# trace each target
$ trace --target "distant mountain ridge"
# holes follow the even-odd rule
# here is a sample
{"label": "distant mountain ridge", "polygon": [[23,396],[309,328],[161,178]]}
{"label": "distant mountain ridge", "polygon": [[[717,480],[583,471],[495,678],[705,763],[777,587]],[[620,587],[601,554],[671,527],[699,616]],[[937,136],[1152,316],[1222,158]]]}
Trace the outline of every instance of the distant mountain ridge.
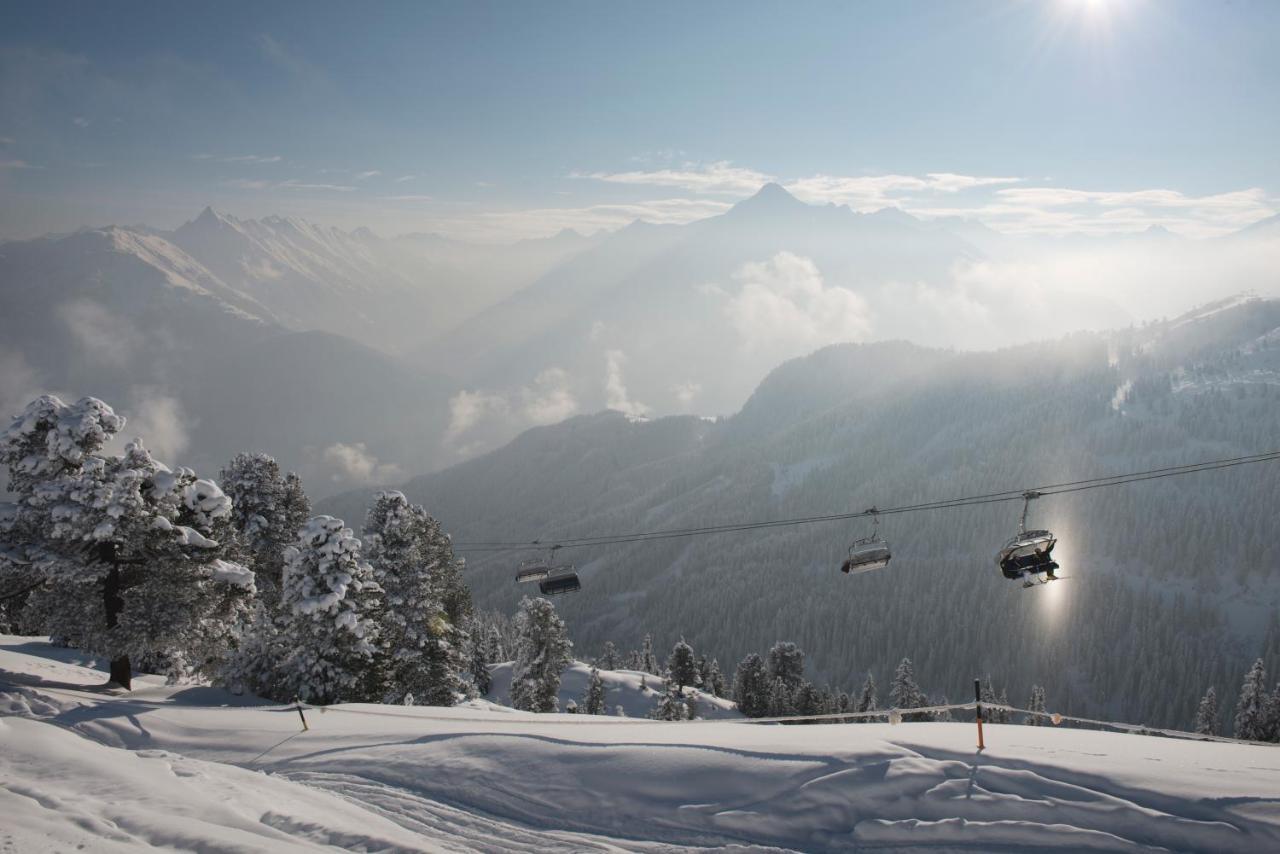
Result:
{"label": "distant mountain ridge", "polygon": [[[526,591],[511,581],[514,564],[535,551],[469,551],[467,543],[555,542],[573,538],[886,508],[1280,448],[1280,300],[1227,301],[1161,324],[986,352],[956,353],[901,343],[833,346],[776,368],[736,415],[716,421],[680,416],[640,422],[609,411],[531,430],[503,448],[451,468],[409,480],[400,488],[436,516],[464,550],[478,604],[509,611]],[[910,656],[923,682],[955,697],[988,673],[1015,698],[1042,684],[1060,707],[1158,724],[1186,723],[1207,686],[1232,697],[1245,668],[1262,652],[1280,657],[1280,545],[1260,535],[1280,509],[1273,463],[1043,499],[1032,506],[1032,522],[1058,532],[1065,580],[1054,590],[1023,591],[999,577],[992,555],[1016,527],[1021,504],[1003,503],[884,518],[882,528],[895,550],[890,568],[851,579],[836,569],[850,540],[870,530],[864,521],[566,549],[557,558],[576,563],[585,588],[558,603],[584,655],[612,640],[624,649],[651,631],[658,647],[685,637],[697,648],[731,663],[780,639],[795,640],[809,654],[815,676],[852,691],[870,668],[883,686],[900,658]],[[354,492],[325,501],[321,508],[359,524],[369,493]],[[1144,673],[1140,686],[1118,674]]]}

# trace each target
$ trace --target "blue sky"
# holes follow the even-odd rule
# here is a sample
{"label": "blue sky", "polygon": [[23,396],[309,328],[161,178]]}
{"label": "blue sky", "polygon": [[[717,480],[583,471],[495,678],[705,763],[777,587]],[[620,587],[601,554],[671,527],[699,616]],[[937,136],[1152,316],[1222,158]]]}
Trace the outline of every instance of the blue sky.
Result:
{"label": "blue sky", "polygon": [[7,6],[0,34],[0,237],[19,237],[110,221],[175,226],[208,203],[237,215],[294,214],[347,227],[367,224],[384,234],[423,229],[488,240],[616,226],[636,217],[678,222],[716,212],[773,178],[809,201],[833,201],[864,210],[893,205],[926,217],[958,212],[1012,232],[1127,231],[1158,224],[1196,235],[1221,234],[1280,209],[1280,2],[1155,0],[942,0],[916,3],[478,3],[326,4],[33,3]]}

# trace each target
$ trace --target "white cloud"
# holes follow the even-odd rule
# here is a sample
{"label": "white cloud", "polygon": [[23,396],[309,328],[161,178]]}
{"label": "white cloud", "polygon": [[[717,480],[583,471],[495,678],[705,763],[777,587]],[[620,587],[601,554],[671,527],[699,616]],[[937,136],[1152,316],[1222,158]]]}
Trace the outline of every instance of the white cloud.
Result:
{"label": "white cloud", "polygon": [[625,353],[620,350],[610,350],[605,353],[606,365],[605,394],[607,407],[633,417],[645,416],[652,410],[644,404],[630,399],[623,377],[623,369],[626,359]]}
{"label": "white cloud", "polygon": [[596,180],[610,183],[632,185],[674,187],[701,194],[749,195],[759,190],[761,186],[773,180],[771,176],[751,169],[735,167],[726,160],[704,165],[686,163],[681,168],[640,171],[616,172],[572,173],[570,177]]}
{"label": "white cloud", "polygon": [[691,380],[678,383],[672,387],[672,393],[682,406],[689,406],[697,396],[702,392],[702,385]]}
{"label": "white cloud", "polygon": [[732,276],[741,287],[725,304],[725,312],[746,348],[754,351],[765,350],[783,358],[804,354],[831,343],[859,340],[871,332],[870,311],[863,297],[843,288],[826,285],[820,272],[810,259],[782,251],[767,262],[745,264]]}
{"label": "white cloud", "polygon": [[73,338],[91,360],[118,367],[127,365],[135,350],[134,342],[139,340],[132,325],[127,319],[116,314],[101,304],[88,299],[79,299],[63,303],[54,310],[57,315],[68,328]]}
{"label": "white cloud", "polygon": [[136,438],[159,460],[166,463],[176,463],[189,446],[189,439],[187,425],[188,419],[179,400],[159,389],[144,386],[131,389],[129,404],[119,410],[126,418],[126,428],[106,447],[109,453],[122,454],[126,444]]}
{"label": "white cloud", "polygon": [[87,127],[91,124],[91,120],[83,116],[74,116],[71,121],[76,127],[83,128]]}
{"label": "white cloud", "polygon": [[28,170],[43,169],[44,167],[32,164],[24,160],[18,159],[12,159],[10,160],[0,160],[0,169]]}
{"label": "white cloud", "polygon": [[785,187],[799,199],[812,203],[831,203],[848,205],[856,210],[867,211],[896,206],[909,207],[905,202],[907,193],[952,194],[971,189],[1019,182],[1019,177],[972,176],[950,173],[928,173],[922,176],[891,174],[868,176],[836,176],[820,174],[788,183]]}
{"label": "white cloud", "polygon": [[341,192],[350,192],[356,189],[354,186],[344,185],[338,185],[323,183],[308,183],[290,179],[279,183],[274,186],[278,189],[299,190],[311,190]]}
{"label": "white cloud", "polygon": [[36,371],[29,363],[22,352],[0,347],[0,423],[7,424],[10,416],[17,415],[25,405],[42,392],[40,378]]}
{"label": "white cloud", "polygon": [[655,224],[683,224],[719,214],[731,207],[730,203],[707,199],[673,198],[632,203],[604,204],[574,208],[545,208],[485,213],[439,221],[431,229],[447,235],[467,239],[509,239],[552,236],[567,227],[587,234],[599,230],[614,230],[637,220]]}
{"label": "white cloud", "polygon": [[350,444],[335,443],[325,448],[321,454],[321,461],[332,470],[330,476],[333,481],[368,485],[392,483],[404,479],[404,474],[400,467],[394,464],[380,462],[376,456],[369,451],[363,441]]}
{"label": "white cloud", "polygon": [[496,436],[508,435],[510,430],[556,423],[574,415],[578,410],[578,403],[572,391],[569,375],[564,370],[553,367],[540,372],[531,385],[505,390],[462,390],[450,400],[450,420],[444,439],[446,445],[452,446],[462,454],[467,454],[482,446]]}
{"label": "white cloud", "polygon": [[191,155],[191,159],[206,161],[210,160],[230,164],[271,164],[281,162],[283,158],[279,155],[263,156],[255,154],[219,156],[206,153]]}
{"label": "white cloud", "polygon": [[418,178],[418,176],[413,174],[405,174],[407,175],[402,175],[394,179],[393,183],[403,183],[414,180]]}
{"label": "white cloud", "polygon": [[373,177],[381,176],[383,173],[379,170],[369,170],[356,173],[355,177],[359,180],[364,180]]}

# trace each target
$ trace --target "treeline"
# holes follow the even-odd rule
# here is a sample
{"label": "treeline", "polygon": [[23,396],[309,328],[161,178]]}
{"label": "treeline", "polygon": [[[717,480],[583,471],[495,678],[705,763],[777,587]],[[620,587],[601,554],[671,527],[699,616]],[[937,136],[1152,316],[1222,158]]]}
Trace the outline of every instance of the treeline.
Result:
{"label": "treeline", "polygon": [[15,501],[0,508],[0,624],[9,631],[49,634],[56,641],[111,660],[111,679],[129,688],[135,664],[177,678],[200,678],[281,701],[297,698],[318,703],[353,701],[445,705],[488,691],[489,665],[503,641],[474,617],[472,600],[448,536],[425,510],[397,492],[379,492],[367,514],[360,539],[340,518],[310,515],[310,504],[298,479],[263,454],[240,454],[227,465],[217,481],[164,465],[135,440],[118,456],[103,452],[125,423],[105,402],[87,397],[70,406],[48,394],[31,402],[0,437],[0,464],[6,465]]}

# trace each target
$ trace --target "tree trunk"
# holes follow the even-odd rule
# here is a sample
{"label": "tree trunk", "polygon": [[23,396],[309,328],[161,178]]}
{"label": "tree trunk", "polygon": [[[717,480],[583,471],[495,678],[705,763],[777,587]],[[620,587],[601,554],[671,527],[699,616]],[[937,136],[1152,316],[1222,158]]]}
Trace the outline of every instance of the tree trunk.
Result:
{"label": "tree trunk", "polygon": [[[118,626],[118,618],[125,602],[120,594],[121,582],[119,565],[115,548],[110,546],[109,551],[104,549],[106,561],[110,567],[104,581],[104,604],[106,625],[109,630]],[[126,654],[110,660],[109,681],[120,685],[127,690],[131,690],[131,662]]]}

